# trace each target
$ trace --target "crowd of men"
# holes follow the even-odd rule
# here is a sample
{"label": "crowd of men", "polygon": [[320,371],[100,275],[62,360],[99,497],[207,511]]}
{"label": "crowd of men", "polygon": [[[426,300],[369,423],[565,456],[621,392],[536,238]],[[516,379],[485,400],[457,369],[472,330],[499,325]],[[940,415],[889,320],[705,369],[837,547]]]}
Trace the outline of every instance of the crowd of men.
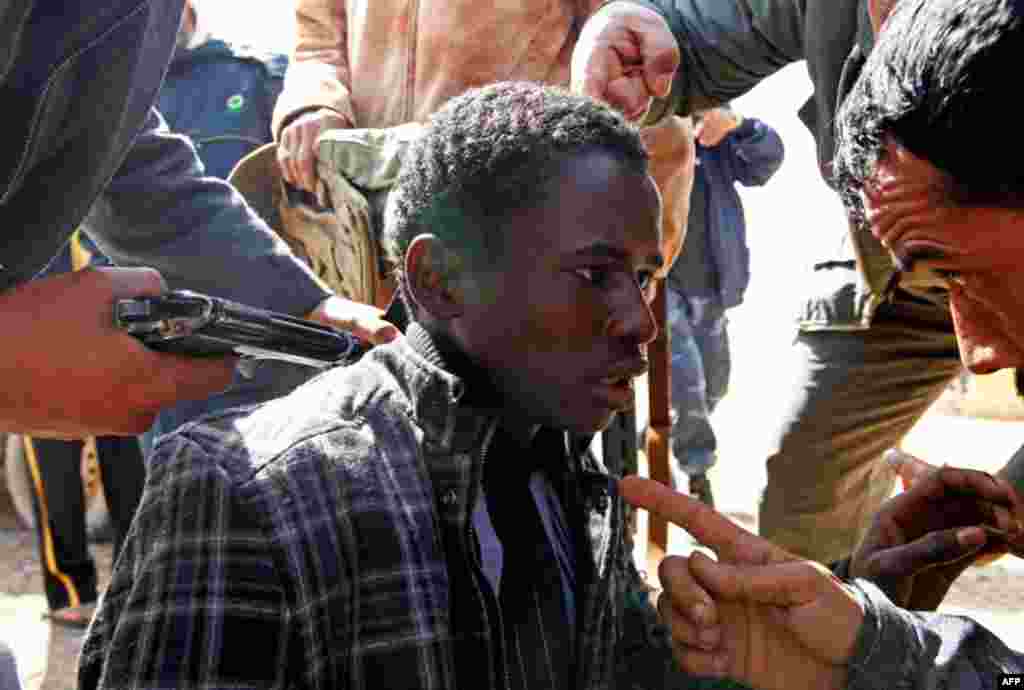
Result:
{"label": "crowd of men", "polygon": [[[206,172],[190,139],[170,132],[154,105],[174,52],[195,47],[196,17],[177,0],[73,6],[27,0],[4,7],[0,79],[10,111],[0,211],[7,223],[0,249],[1,430],[41,438],[147,434],[146,483],[81,654],[80,687],[610,688],[991,687],[996,672],[1024,671],[1024,656],[969,619],[932,614],[954,579],[977,558],[1024,548],[1024,459],[1012,458],[998,477],[944,466],[886,503],[894,478],[881,461],[963,364],[976,374],[1024,364],[1024,304],[1019,274],[1024,187],[1012,150],[995,160],[975,136],[1005,111],[1005,73],[1024,45],[1024,10],[1012,0],[618,0],[610,2],[508,3],[483,11],[475,1],[409,4],[379,0],[296,0],[297,35],[271,127],[280,185],[273,229],[230,184]],[[798,320],[801,357],[772,454],[756,537],[717,514],[701,477],[713,459],[713,438],[702,447],[680,431],[676,454],[694,498],[645,479],[617,477],[589,451],[590,439],[633,404],[632,380],[648,371],[646,349],[659,330],[650,306],[663,283],[676,290],[674,313],[714,335],[745,284],[719,272],[709,284],[680,254],[715,244],[725,202],[693,187],[694,167],[752,165],[767,130],[721,107],[790,62],[806,59],[815,90],[800,112],[816,136],[821,172],[843,197],[848,217],[822,220],[848,236],[849,255],[823,261]],[[270,367],[240,376],[233,358],[193,358],[152,352],[112,325],[113,300],[159,292],[182,286],[345,328],[374,345],[357,363],[318,375]],[[719,556],[666,557],[656,598],[631,561],[626,502],[676,522]],[[79,227],[114,265],[36,277]],[[340,230],[326,257],[296,256],[284,219],[325,217]],[[366,272],[378,290],[349,292],[314,269],[325,261]],[[696,186],[765,180],[781,159],[781,143],[762,169]],[[357,161],[322,146],[324,133],[346,131]],[[251,96],[231,90],[213,100],[240,114]],[[738,163],[715,163],[705,151],[726,139]],[[402,331],[383,316],[393,294]]]}

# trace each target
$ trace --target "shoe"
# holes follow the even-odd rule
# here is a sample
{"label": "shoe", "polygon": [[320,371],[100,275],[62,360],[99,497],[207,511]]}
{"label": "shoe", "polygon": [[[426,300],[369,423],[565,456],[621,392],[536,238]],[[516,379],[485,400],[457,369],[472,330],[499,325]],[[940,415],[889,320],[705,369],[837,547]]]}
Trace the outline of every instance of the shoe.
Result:
{"label": "shoe", "polygon": [[711,484],[706,474],[703,473],[690,476],[689,481],[689,492],[691,496],[699,500],[710,507],[714,508],[714,502]]}
{"label": "shoe", "polygon": [[43,613],[43,618],[57,625],[64,627],[81,630],[85,630],[91,622],[96,609],[96,603],[92,602],[74,607],[70,606],[60,609],[50,611]]}

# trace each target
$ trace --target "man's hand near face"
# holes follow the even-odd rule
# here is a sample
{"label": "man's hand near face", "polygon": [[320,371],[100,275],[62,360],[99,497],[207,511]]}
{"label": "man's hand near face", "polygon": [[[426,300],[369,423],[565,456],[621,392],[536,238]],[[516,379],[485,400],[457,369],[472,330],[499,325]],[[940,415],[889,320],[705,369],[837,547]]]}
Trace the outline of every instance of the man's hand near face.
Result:
{"label": "man's hand near face", "polygon": [[640,120],[647,111],[653,98],[667,96],[680,61],[679,47],[665,20],[653,10],[626,2],[613,2],[604,6],[590,17],[584,25],[574,50],[571,65],[571,90],[605,102],[622,112],[629,120]]}
{"label": "man's hand near face", "polygon": [[128,435],[142,433],[150,427],[160,409],[181,400],[204,398],[230,385],[235,365],[235,358],[191,358],[157,353],[142,346],[137,339],[114,327],[113,303],[121,298],[160,294],[165,288],[160,274],[149,268],[103,268],[78,271],[26,283],[0,295],[0,311],[4,324],[0,347],[0,378],[3,394],[0,398],[0,430],[42,436],[80,437],[90,435]]}
{"label": "man's hand near face", "polygon": [[[894,603],[912,610],[934,610],[941,602],[953,582],[967,567],[983,558],[989,559],[1004,554],[1012,547],[1024,549],[1024,536],[1021,523],[1024,519],[1024,499],[1005,481],[979,471],[940,467],[916,479],[909,489],[884,504],[875,517],[870,529],[852,557],[849,570],[850,576],[868,579],[881,588]],[[998,530],[999,536],[986,531],[986,527]]]}

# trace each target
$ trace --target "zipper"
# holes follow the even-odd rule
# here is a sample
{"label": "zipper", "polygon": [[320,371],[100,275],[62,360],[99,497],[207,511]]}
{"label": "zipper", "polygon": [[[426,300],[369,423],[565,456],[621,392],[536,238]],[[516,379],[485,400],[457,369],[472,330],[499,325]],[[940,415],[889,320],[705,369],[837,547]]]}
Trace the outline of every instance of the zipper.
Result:
{"label": "zipper", "polygon": [[[504,688],[511,689],[511,679],[505,657],[505,650],[504,627],[500,603],[497,599],[496,593],[491,592],[493,608],[497,616],[494,638],[496,642],[492,653],[504,674]],[[476,487],[474,495],[467,496],[467,512],[471,517],[474,510],[478,496],[482,489],[482,481],[490,447],[496,432],[498,423],[496,420],[484,433],[484,439],[480,450],[478,467],[479,481],[472,483],[470,487]],[[476,548],[468,548],[472,573],[478,599],[483,603],[485,612],[488,610],[486,599],[488,595],[480,583],[486,579],[483,573],[482,566]],[[463,535],[464,543],[473,545],[475,537],[472,517],[466,521],[465,535]]]}
{"label": "zipper", "polygon": [[[611,600],[609,595],[612,576],[615,570],[617,552],[615,544],[620,541],[615,535],[616,527],[611,523],[616,522],[616,504],[607,493],[603,492],[600,500],[595,497],[595,487],[586,477],[592,473],[581,465],[577,485],[583,490],[579,493],[581,505],[584,510],[584,525],[588,525],[591,512],[608,513],[609,530],[613,533],[609,536],[610,544],[606,550],[602,563],[594,562],[595,573],[602,573],[594,582],[584,601],[579,602],[578,611],[582,621],[595,620],[594,610],[603,602]],[[579,636],[577,650],[577,688],[588,688],[591,679],[588,674],[594,654],[594,646],[601,635],[595,637],[587,634],[586,625],[579,627]],[[588,550],[592,550],[593,546],[587,529],[586,536]],[[625,530],[620,516],[617,521],[618,531]],[[586,553],[588,560],[592,554]]]}

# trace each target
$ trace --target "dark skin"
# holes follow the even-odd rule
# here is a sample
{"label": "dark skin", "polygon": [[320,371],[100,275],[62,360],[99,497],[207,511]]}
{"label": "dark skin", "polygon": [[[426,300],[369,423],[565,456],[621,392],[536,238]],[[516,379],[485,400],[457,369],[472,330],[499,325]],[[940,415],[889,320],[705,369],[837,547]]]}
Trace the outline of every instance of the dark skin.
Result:
{"label": "dark skin", "polygon": [[947,467],[935,468],[915,481],[911,489],[892,498],[876,514],[871,528],[853,555],[850,566],[850,576],[871,579],[896,603],[911,610],[936,610],[955,579],[982,553],[1002,553],[1022,542],[1020,521],[1024,516],[1024,502],[1008,483],[984,473]]}
{"label": "dark skin", "polygon": [[631,379],[646,370],[645,346],[658,332],[648,303],[653,299],[652,277],[663,262],[660,247],[660,200],[651,177],[633,172],[607,153],[593,152],[566,159],[539,204],[516,214],[504,230],[502,255],[486,266],[461,258],[436,235],[426,233],[413,240],[405,256],[405,273],[410,293],[417,306],[418,320],[444,348],[454,349],[485,373],[502,401],[506,426],[529,429],[541,426],[583,432],[597,432],[631,402]]}

